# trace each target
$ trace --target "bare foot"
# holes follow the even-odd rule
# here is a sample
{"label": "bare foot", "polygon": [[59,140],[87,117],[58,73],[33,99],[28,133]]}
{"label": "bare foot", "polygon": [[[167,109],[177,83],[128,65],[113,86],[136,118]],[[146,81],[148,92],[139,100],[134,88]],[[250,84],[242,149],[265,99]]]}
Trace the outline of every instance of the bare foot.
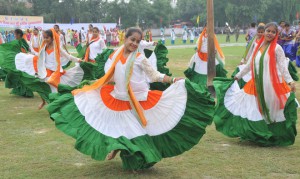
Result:
{"label": "bare foot", "polygon": [[42,103],[39,105],[38,109],[40,110],[44,107],[46,103],[45,100],[42,99]]}
{"label": "bare foot", "polygon": [[115,158],[115,157],[119,151],[120,150],[114,150],[107,155],[107,160],[111,160]]}

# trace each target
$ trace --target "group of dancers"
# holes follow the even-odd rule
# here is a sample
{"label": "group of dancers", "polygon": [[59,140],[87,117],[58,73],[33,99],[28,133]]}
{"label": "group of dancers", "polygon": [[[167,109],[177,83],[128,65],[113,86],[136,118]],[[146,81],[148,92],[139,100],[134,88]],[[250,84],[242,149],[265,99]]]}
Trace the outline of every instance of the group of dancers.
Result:
{"label": "group of dancers", "polygon": [[[298,105],[295,96],[295,81],[297,77],[295,69],[286,57],[282,48],[277,42],[279,31],[277,23],[269,23],[262,27],[257,28],[257,34],[248,46],[241,63],[231,78],[227,78],[227,72],[224,68],[225,58],[216,38],[214,39],[216,52],[216,77],[213,82],[216,92],[216,100],[212,98],[206,87],[207,75],[207,47],[208,35],[205,27],[198,39],[196,53],[192,56],[190,64],[184,73],[187,78],[173,77],[166,65],[168,61],[167,54],[169,50],[160,42],[146,42],[143,38],[143,32],[138,28],[130,28],[126,30],[124,44],[114,50],[108,49],[99,35],[98,27],[93,27],[92,36],[85,45],[80,46],[77,57],[70,55],[60,42],[59,26],[42,32],[42,43],[38,35],[33,39],[33,43],[26,41],[20,28],[15,30],[16,40],[10,43],[0,45],[0,67],[5,73],[5,84],[7,88],[21,89],[36,92],[40,95],[43,101],[39,108],[48,103],[46,108],[58,129],[76,139],[75,148],[84,154],[88,155],[97,160],[113,159],[119,152],[124,169],[137,170],[149,168],[164,158],[179,155],[195,146],[204,134],[206,127],[214,122],[218,131],[230,137],[238,137],[242,140],[250,141],[263,146],[285,146],[294,144],[296,132],[297,109]],[[74,62],[73,67],[69,68],[70,62]],[[146,49],[155,46],[154,51]]]}

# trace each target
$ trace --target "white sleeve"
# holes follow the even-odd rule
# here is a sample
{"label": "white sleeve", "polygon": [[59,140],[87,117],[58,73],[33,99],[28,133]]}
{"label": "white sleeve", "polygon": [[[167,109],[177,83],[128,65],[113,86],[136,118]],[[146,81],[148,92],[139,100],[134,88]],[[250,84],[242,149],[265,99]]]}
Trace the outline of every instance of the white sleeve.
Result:
{"label": "white sleeve", "polygon": [[139,46],[143,49],[148,49],[154,45],[154,41],[150,42],[148,42],[144,40],[142,40],[139,45],[141,45]]}
{"label": "white sleeve", "polygon": [[38,55],[38,52],[35,51],[32,46],[30,42],[28,43],[27,41],[27,43],[29,47],[30,53],[36,56]]}
{"label": "white sleeve", "polygon": [[66,58],[71,61],[78,62],[79,60],[79,59],[69,54],[61,47],[60,46],[60,50],[61,56]]}
{"label": "white sleeve", "polygon": [[285,81],[288,83],[292,82],[293,80],[288,70],[288,66],[286,62],[286,58],[283,50],[279,45],[277,45],[276,50],[276,59],[278,68],[282,75]]}
{"label": "white sleeve", "polygon": [[99,42],[100,43],[100,47],[102,50],[107,48],[107,47],[104,40],[101,39]]}
{"label": "white sleeve", "polygon": [[[143,56],[143,59],[142,59],[140,64],[139,64],[142,69],[146,74],[152,82],[163,82],[163,81],[165,74],[163,74],[153,69],[152,65],[150,63],[147,58]],[[138,58],[137,60],[139,60]]]}
{"label": "white sleeve", "polygon": [[247,55],[244,60],[244,64],[246,61],[246,63],[250,60],[252,60],[250,58],[255,49],[256,45],[257,45],[255,41],[255,38],[254,41],[251,46],[249,50]]}
{"label": "white sleeve", "polygon": [[61,45],[65,45],[64,37],[63,34],[60,34],[60,39],[61,43],[60,41]]}
{"label": "white sleeve", "polygon": [[248,60],[243,70],[238,73],[237,73],[235,77],[238,77],[236,78],[240,79],[250,71],[251,70],[250,66],[251,68],[251,60]]}

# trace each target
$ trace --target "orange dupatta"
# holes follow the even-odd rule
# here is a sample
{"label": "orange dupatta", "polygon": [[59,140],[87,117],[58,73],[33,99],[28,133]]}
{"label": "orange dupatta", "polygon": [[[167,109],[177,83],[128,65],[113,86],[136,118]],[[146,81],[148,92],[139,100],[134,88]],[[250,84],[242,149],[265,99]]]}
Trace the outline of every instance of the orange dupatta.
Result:
{"label": "orange dupatta", "polygon": [[88,46],[86,50],[85,57],[84,58],[85,62],[88,62],[89,61],[90,47],[91,43],[92,43],[100,39],[100,36],[96,37],[98,38],[93,38],[95,37],[92,38],[90,44],[89,42]]}
{"label": "orange dupatta", "polygon": [[[200,55],[201,56],[204,58],[206,58],[206,59],[202,59],[205,61],[207,61],[207,57],[207,54],[206,56],[202,54],[201,53],[202,41],[203,37],[205,34],[207,30],[206,27],[205,27],[201,34],[200,34],[198,42],[197,47],[198,54],[200,54],[199,56],[201,59]],[[214,37],[214,41],[215,47],[217,51],[220,56],[220,57],[224,64],[225,57],[221,49],[217,39],[215,34]]]}

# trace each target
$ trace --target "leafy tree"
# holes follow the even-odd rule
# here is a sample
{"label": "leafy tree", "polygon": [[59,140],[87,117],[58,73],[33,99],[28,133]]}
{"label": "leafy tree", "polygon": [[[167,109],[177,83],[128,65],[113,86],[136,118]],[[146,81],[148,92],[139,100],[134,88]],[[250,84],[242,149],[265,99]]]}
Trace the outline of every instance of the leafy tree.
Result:
{"label": "leafy tree", "polygon": [[[26,8],[25,3],[21,3],[16,0],[0,0],[0,10],[1,14],[12,15],[28,15],[43,16],[46,23],[69,23],[73,19],[74,23],[83,22],[89,23],[108,22],[118,22],[120,16],[123,29],[138,24],[144,28],[166,26],[177,20],[182,21],[188,21],[196,24],[197,15],[200,15],[200,25],[202,26],[206,21],[206,4],[207,0],[178,0],[177,7],[172,8],[170,4],[171,0],[50,0],[29,0],[33,4],[32,8]],[[291,22],[296,19],[296,12],[300,10],[300,0],[226,0],[214,0],[214,14],[216,26],[224,26],[226,21],[232,26],[237,24],[242,25],[248,24],[253,21],[262,22],[277,21],[284,20]]]}

